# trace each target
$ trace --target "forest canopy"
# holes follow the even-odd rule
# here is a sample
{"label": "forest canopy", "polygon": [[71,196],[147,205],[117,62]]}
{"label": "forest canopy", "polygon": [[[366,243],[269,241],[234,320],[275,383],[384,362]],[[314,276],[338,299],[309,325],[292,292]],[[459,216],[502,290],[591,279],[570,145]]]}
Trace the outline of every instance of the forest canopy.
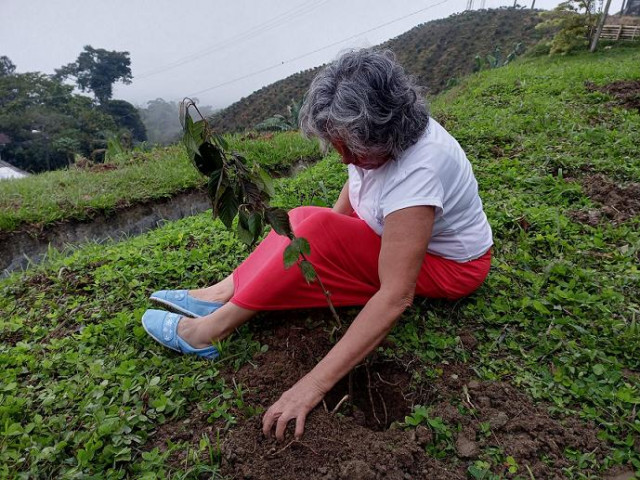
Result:
{"label": "forest canopy", "polygon": [[[113,84],[119,81],[130,83],[132,78],[128,52],[111,52],[86,46],[76,61],[58,69],[53,76],[38,72],[16,73],[16,65],[6,56],[0,56],[0,136],[3,140],[0,149],[1,158],[20,168],[34,173],[66,167],[74,163],[76,155],[98,159],[103,152],[109,138],[125,136],[135,142],[146,140],[146,131],[135,106],[123,100],[111,100]],[[95,98],[74,93],[74,85],[64,83],[65,78],[75,78],[76,85],[80,90],[94,92]]]}

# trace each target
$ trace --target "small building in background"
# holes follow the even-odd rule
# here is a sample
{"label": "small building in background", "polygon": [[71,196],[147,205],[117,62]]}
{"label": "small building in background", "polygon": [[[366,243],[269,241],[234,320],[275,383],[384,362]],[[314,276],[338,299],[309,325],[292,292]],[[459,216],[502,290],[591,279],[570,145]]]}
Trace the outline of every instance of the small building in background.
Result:
{"label": "small building in background", "polygon": [[21,170],[4,161],[0,160],[0,181],[3,180],[8,179],[21,178],[25,177],[29,175],[28,173]]}
{"label": "small building in background", "polygon": [[7,180],[13,178],[19,178],[28,177],[29,175],[28,173],[4,161],[0,160],[0,180]]}
{"label": "small building in background", "polygon": [[[29,174],[10,164],[2,160],[1,155],[0,158],[0,180],[18,178],[22,178],[28,176]],[[11,142],[11,138],[7,135],[1,132],[0,133],[0,155],[3,147]]]}

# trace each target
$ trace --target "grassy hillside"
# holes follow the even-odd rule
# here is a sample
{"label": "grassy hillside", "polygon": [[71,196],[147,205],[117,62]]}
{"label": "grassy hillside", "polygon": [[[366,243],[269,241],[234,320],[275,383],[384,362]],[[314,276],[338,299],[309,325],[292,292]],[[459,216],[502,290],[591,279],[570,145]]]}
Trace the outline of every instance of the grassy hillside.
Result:
{"label": "grassy hillside", "polygon": [[[640,218],[638,208],[640,167],[640,111],[620,106],[614,97],[594,89],[619,80],[638,80],[639,47],[629,47],[559,58],[529,60],[475,76],[434,101],[434,115],[454,134],[470,156],[495,239],[493,266],[487,282],[472,297],[455,303],[420,300],[407,312],[365,369],[391,391],[402,372],[410,372],[410,389],[403,392],[414,408],[401,414],[392,431],[365,430],[355,417],[325,414],[321,406],[308,421],[306,436],[297,444],[276,445],[261,439],[256,416],[269,404],[265,384],[282,392],[295,369],[314,361],[316,343],[336,341],[330,313],[279,312],[257,319],[222,344],[223,360],[214,364],[179,356],[153,343],[139,324],[149,293],[158,288],[203,286],[224,277],[247,255],[247,249],[207,214],[168,224],[155,231],[124,242],[89,247],[0,281],[0,364],[4,367],[0,385],[0,475],[5,477],[118,478],[262,478],[259,472],[294,465],[297,478],[338,478],[348,467],[340,463],[353,444],[374,438],[390,442],[380,454],[407,467],[421,461],[433,478],[474,479],[593,479],[640,471],[640,328],[638,322],[640,290]],[[278,182],[278,203],[287,206],[335,199],[346,173],[334,154],[295,178]],[[400,365],[394,377],[375,369],[377,365]],[[237,447],[238,438],[253,441],[251,449]],[[398,450],[393,442],[414,442]],[[295,330],[287,334],[286,322],[294,322]],[[328,424],[337,426],[329,433],[321,429]],[[405,472],[419,479],[422,470]],[[298,352],[288,342],[304,344]]]}
{"label": "grassy hillside", "polygon": [[[134,204],[173,196],[183,191],[204,187],[204,179],[189,161],[184,148],[180,145],[156,148],[149,152],[139,152],[123,155],[109,162],[88,167],[54,171],[15,180],[0,182],[0,234],[31,226],[42,228],[56,222],[73,220],[82,221],[101,213],[108,213]],[[227,139],[231,148],[258,162],[273,175],[282,173],[299,161],[315,161],[321,156],[317,142],[305,140],[296,131],[250,138],[239,135],[229,135]]]}
{"label": "grassy hillside", "polygon": [[[529,47],[540,38],[534,27],[538,22],[537,11],[506,8],[504,9],[470,11],[421,25],[381,45],[394,51],[406,69],[418,78],[420,85],[425,86],[430,94],[435,94],[443,90],[449,80],[460,78],[473,72],[475,55],[485,56],[500,47],[505,57],[520,42]],[[251,128],[261,121],[277,113],[286,114],[286,108],[293,99],[300,101],[319,68],[298,73],[263,88],[225,109],[214,117],[214,126],[221,131],[239,131]]]}

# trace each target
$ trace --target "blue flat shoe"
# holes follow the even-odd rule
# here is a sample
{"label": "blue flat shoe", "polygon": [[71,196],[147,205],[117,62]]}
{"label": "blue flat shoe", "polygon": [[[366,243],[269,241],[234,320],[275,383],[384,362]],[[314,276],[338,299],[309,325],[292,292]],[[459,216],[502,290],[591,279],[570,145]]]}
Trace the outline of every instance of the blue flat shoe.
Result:
{"label": "blue flat shoe", "polygon": [[198,349],[194,348],[177,335],[177,326],[182,317],[178,314],[159,310],[149,309],[144,314],[142,318],[142,324],[146,332],[155,340],[162,345],[178,352],[185,354],[193,354],[211,360],[219,358],[219,351],[213,346]]}
{"label": "blue flat shoe", "polygon": [[210,302],[197,299],[188,294],[188,290],[162,290],[154,292],[150,297],[150,300],[174,312],[193,317],[202,317],[208,315],[224,305],[220,302]]}

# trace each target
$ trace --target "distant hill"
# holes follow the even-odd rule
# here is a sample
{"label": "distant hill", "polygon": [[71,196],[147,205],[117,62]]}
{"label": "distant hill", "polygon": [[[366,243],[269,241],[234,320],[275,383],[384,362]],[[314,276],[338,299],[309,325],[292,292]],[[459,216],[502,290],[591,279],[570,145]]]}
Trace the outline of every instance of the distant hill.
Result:
{"label": "distant hill", "polygon": [[[407,70],[418,78],[420,84],[426,87],[429,94],[433,95],[443,90],[450,79],[459,78],[473,72],[475,55],[485,56],[500,47],[505,57],[520,41],[526,48],[540,40],[540,33],[534,30],[538,21],[538,10],[503,8],[502,9],[470,11],[420,25],[380,46],[391,49]],[[212,118],[213,127],[220,131],[239,131],[244,130],[277,113],[286,113],[286,107],[293,100],[302,98],[315,74],[322,67],[317,67],[293,75],[260,89],[223,110]]]}

